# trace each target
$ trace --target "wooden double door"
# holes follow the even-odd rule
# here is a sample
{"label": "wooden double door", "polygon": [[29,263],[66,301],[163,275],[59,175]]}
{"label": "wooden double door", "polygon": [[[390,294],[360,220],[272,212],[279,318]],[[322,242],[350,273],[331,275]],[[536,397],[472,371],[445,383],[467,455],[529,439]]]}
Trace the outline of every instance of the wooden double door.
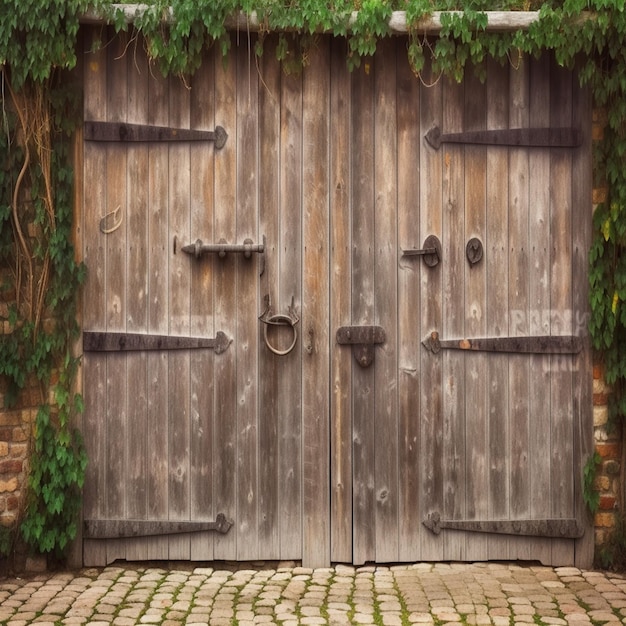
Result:
{"label": "wooden double door", "polygon": [[[521,60],[512,67],[486,63],[484,83],[471,70],[460,85],[426,72],[416,78],[407,64],[404,40],[389,40],[356,70],[348,72],[344,42],[321,37],[302,72],[288,75],[274,59],[272,39],[260,60],[235,38],[227,63],[211,52],[190,81],[159,78],[139,50],[130,55],[126,42],[115,40],[85,56],[85,132],[82,155],[82,212],[76,228],[88,274],[84,295],[83,429],[90,459],[85,490],[84,563],[100,564],[118,559],[301,560],[307,564],[537,558],[546,563],[590,563],[593,541],[581,499],[581,471],[591,443],[591,374],[587,329],[586,273],[590,226],[589,102],[573,75],[547,60]],[[154,127],[210,131],[213,137],[137,141],[131,133],[154,133]]]}

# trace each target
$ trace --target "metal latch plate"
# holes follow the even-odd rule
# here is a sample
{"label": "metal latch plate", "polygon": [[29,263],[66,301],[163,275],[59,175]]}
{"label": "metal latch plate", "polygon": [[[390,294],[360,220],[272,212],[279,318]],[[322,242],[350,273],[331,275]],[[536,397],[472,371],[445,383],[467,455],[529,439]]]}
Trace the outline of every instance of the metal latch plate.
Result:
{"label": "metal latch plate", "polygon": [[386,339],[386,335],[384,329],[379,326],[344,326],[337,330],[336,336],[338,344],[377,344],[384,343]]}
{"label": "metal latch plate", "polygon": [[379,326],[345,326],[338,329],[336,333],[336,338],[338,343],[344,345],[352,345],[354,357],[361,367],[368,367],[374,361],[374,345],[385,343],[386,337],[384,329]]}

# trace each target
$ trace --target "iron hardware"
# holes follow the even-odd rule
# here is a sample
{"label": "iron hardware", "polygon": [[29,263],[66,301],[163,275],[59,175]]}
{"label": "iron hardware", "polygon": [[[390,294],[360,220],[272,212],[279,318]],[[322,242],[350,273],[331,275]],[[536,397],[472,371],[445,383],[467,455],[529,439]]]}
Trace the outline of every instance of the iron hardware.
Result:
{"label": "iron hardware", "polygon": [[361,367],[368,367],[374,361],[374,345],[386,342],[386,334],[383,328],[379,326],[345,326],[338,329],[336,333],[336,339],[339,344],[346,345],[352,345],[353,355]]}
{"label": "iron hardware", "polygon": [[218,354],[224,353],[232,341],[222,330],[217,332],[215,338],[192,337],[130,333],[106,332],[93,332],[85,331],[83,335],[83,351],[88,352],[95,352],[161,350],[204,349],[212,349]]}
{"label": "iron hardware", "polygon": [[210,531],[215,531],[222,534],[227,534],[234,522],[226,517],[223,513],[219,513],[214,522],[172,521],[128,520],[84,520],[84,538],[91,539],[114,539],[164,535]]}
{"label": "iron hardware", "polygon": [[442,520],[439,512],[432,512],[422,522],[425,527],[438,536],[442,529],[458,530],[472,532],[527,536],[559,538],[578,538],[583,536],[585,531],[584,527],[577,519],[536,519],[514,520],[489,520],[485,521],[473,520]]}
{"label": "iron hardware", "polygon": [[436,235],[429,235],[424,241],[422,249],[407,249],[402,251],[403,256],[422,256],[425,264],[429,267],[435,267],[441,260],[442,250],[440,241]]}
{"label": "iron hardware", "polygon": [[220,258],[224,258],[227,253],[241,253],[247,259],[251,258],[252,253],[263,253],[265,249],[265,237],[263,244],[254,244],[251,239],[245,239],[243,244],[228,244],[225,240],[221,239],[217,244],[210,244],[204,243],[199,238],[192,244],[185,245],[180,249],[185,253],[194,255],[197,258],[207,253],[216,253]]}
{"label": "iron hardware", "polygon": [[100,220],[99,228],[102,233],[106,235],[111,234],[121,226],[123,219],[123,214],[121,210],[121,205],[118,205],[115,209],[104,215]]}
{"label": "iron hardware", "polygon": [[448,349],[476,351],[518,353],[539,354],[576,354],[582,350],[582,341],[580,337],[574,336],[531,336],[486,338],[441,340],[437,331],[433,331],[421,344],[435,355],[443,349]]}
{"label": "iron hardware", "polygon": [[220,149],[225,145],[228,135],[223,127],[217,125],[214,131],[153,126],[140,124],[130,124],[117,122],[88,121],[84,123],[84,140],[103,142],[154,142],[213,141],[216,149]]}
{"label": "iron hardware", "polygon": [[469,240],[466,246],[466,256],[470,264],[474,265],[478,263],[482,260],[483,254],[483,246],[481,240],[475,237]]}
{"label": "iron hardware", "polygon": [[578,147],[582,141],[582,135],[581,130],[567,127],[551,128],[520,128],[471,131],[443,134],[438,126],[433,126],[425,135],[425,139],[430,146],[438,150],[442,143],[449,143],[520,147]]}
{"label": "iron hardware", "polygon": [[[288,314],[274,314],[271,305],[270,294],[265,294],[265,310],[258,319],[264,324],[264,340],[269,350],[273,353],[279,356],[283,356],[292,351],[296,344],[297,340],[297,330],[294,326],[299,322],[294,303],[294,299],[292,296],[291,304],[288,308]],[[293,334],[291,342],[287,348],[282,350],[274,347],[269,340],[268,335],[268,326],[290,326]]]}

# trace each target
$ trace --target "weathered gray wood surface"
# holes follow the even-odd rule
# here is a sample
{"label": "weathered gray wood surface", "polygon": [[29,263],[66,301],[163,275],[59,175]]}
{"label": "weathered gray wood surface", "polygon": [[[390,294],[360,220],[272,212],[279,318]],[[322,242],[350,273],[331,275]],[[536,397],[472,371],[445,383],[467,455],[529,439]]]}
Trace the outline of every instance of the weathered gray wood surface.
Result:
{"label": "weathered gray wood surface", "polygon": [[[506,536],[447,529],[434,536],[420,523],[431,513],[453,521],[582,519],[580,472],[591,443],[591,374],[583,280],[590,229],[589,102],[571,73],[556,69],[549,60],[520,60],[516,67],[487,63],[484,84],[470,74],[462,85],[437,77],[427,66],[419,80],[408,67],[404,41],[388,40],[354,72],[347,71],[345,41],[320,38],[301,74],[285,73],[272,54],[273,39],[260,60],[234,35],[228,63],[212,51],[189,84],[153,73],[141,51],[121,56],[123,40],[85,55],[85,119],[207,130],[223,125],[229,139],[219,152],[211,143],[84,143],[82,253],[89,270],[83,301],[84,330],[213,338],[219,330],[233,340],[227,351],[85,353],[83,379],[86,408],[83,424],[89,457],[84,510],[85,519],[195,522],[225,516],[234,522],[229,531],[84,541],[85,564],[102,564],[117,559],[267,560],[294,559],[309,564],[524,558],[559,564],[590,562],[591,531],[579,540]],[[434,150],[423,137],[435,125],[445,132],[553,126],[581,128],[584,142],[576,149],[445,144]],[[421,342],[436,330],[442,340],[572,334],[584,338],[581,353],[550,356],[445,350],[433,355]],[[274,313],[287,314],[292,301],[299,319],[295,349],[280,357],[266,346],[261,321],[268,295]],[[337,328],[377,324],[385,330],[386,342],[375,346],[370,367],[359,366],[350,346],[336,343]],[[179,247],[193,241],[237,243],[266,238],[263,255],[187,255]],[[402,256],[402,249],[422,248],[428,234],[442,241],[442,262],[429,268],[419,256]],[[484,259],[472,266],[466,257],[466,243],[473,236],[483,241]],[[290,327],[270,326],[267,336],[277,348],[290,344]]]}
{"label": "weathered gray wood surface", "polygon": [[[351,220],[351,182],[352,169],[346,156],[349,152],[351,96],[350,76],[345,61],[347,47],[344,41],[335,39],[332,43],[331,74],[331,90],[330,147],[329,153],[331,172],[329,195],[330,216],[330,248],[331,254],[330,269],[330,298],[329,321],[331,336],[334,329],[351,324],[352,237]],[[353,492],[352,469],[353,448],[352,443],[352,380],[350,374],[353,359],[351,349],[331,349],[330,431],[331,513],[330,517],[331,533],[331,560],[337,562],[350,562],[352,558],[352,504]]]}

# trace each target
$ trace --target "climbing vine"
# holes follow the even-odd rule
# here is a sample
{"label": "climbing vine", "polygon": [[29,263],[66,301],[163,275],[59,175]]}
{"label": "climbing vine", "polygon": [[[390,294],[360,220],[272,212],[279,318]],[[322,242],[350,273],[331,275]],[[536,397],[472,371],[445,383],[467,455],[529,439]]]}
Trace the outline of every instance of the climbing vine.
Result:
{"label": "climbing vine", "polygon": [[[80,397],[72,392],[77,363],[70,348],[77,335],[76,298],[85,269],[76,263],[71,243],[72,215],[72,173],[69,147],[74,124],[83,117],[66,72],[75,66],[81,15],[98,15],[116,31],[131,31],[131,41],[144,46],[150,58],[164,74],[190,75],[199,67],[204,49],[215,44],[226,57],[231,44],[230,29],[245,32],[253,21],[257,32],[253,54],[262,55],[266,33],[279,32],[276,55],[291,72],[308,63],[308,51],[322,32],[348,39],[347,63],[352,67],[376,51],[378,41],[389,34],[389,20],[394,10],[404,10],[408,27],[407,56],[417,75],[429,60],[436,75],[442,73],[460,80],[470,64],[480,73],[488,56],[506,63],[523,53],[535,55],[550,49],[561,65],[576,66],[581,81],[590,86],[596,106],[606,110],[606,127],[596,155],[595,174],[606,179],[607,197],[594,214],[594,241],[590,253],[590,328],[593,344],[604,356],[607,382],[613,386],[610,411],[613,421],[626,415],[626,181],[626,13],[623,0],[305,0],[154,0],[141,6],[130,16],[109,0],[3,0],[0,16],[0,76],[3,106],[0,139],[0,268],[11,268],[2,274],[2,302],[8,302],[0,344],[0,374],[10,388],[5,397],[11,403],[34,377],[41,384],[41,402],[35,426],[29,483],[30,498],[21,530],[29,544],[44,552],[61,552],[74,535],[86,460],[78,435],[72,428],[72,415],[82,409]],[[486,10],[540,10],[540,18],[526,30],[511,32],[488,31]],[[429,40],[420,33],[420,21],[435,10],[442,11],[440,35]]]}
{"label": "climbing vine", "polygon": [[60,555],[76,533],[76,517],[87,459],[78,433],[72,426],[72,416],[81,409],[81,398],[72,389],[78,362],[72,354],[72,345],[78,336],[76,316],[78,288],[84,276],[84,268],[77,264],[71,242],[73,207],[71,152],[72,133],[81,117],[78,93],[63,72],[74,64],[79,13],[88,9],[80,3],[23,1],[4,3],[0,25],[0,84],[2,91],[2,129],[0,136],[0,286],[3,332],[0,336],[0,367],[7,406],[15,403],[24,389],[38,389],[40,405],[36,415],[30,451],[28,485],[21,527],[23,539],[38,552]]}

